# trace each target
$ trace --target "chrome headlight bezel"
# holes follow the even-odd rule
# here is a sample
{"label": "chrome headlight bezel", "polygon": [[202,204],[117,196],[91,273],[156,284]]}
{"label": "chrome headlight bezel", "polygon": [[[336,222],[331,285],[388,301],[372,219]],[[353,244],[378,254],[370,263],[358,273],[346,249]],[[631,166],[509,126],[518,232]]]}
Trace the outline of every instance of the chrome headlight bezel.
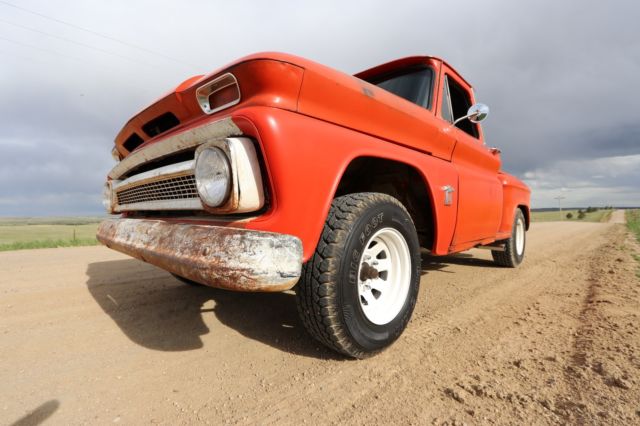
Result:
{"label": "chrome headlight bezel", "polygon": [[114,213],[114,195],[112,187],[112,181],[108,181],[103,185],[102,198],[102,203],[107,213],[112,214]]}
{"label": "chrome headlight bezel", "polygon": [[233,184],[231,166],[228,155],[218,147],[208,146],[198,151],[194,168],[197,191],[203,204],[210,207],[220,207],[227,201]]}
{"label": "chrome headlight bezel", "polygon": [[[226,201],[218,206],[207,205],[201,197],[201,202],[204,209],[215,214],[256,212],[265,206],[265,197],[260,164],[254,143],[251,139],[244,137],[233,137],[222,139],[215,139],[201,145],[197,149],[195,154],[196,164],[193,169],[197,169],[198,158],[203,151],[214,148],[223,152],[228,160],[230,169],[230,190]],[[196,187],[199,177],[196,173]]]}

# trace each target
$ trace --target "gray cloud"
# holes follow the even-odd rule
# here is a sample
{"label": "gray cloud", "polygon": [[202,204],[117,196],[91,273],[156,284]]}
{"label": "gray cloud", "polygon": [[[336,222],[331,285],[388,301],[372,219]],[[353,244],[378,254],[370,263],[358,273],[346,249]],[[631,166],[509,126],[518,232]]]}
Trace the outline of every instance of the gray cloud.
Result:
{"label": "gray cloud", "polygon": [[488,145],[502,147],[504,168],[524,178],[534,188],[534,207],[550,206],[561,189],[576,203],[603,204],[640,204],[638,163],[640,129],[636,104],[640,90],[634,80],[640,75],[640,43],[636,22],[640,6],[631,1],[576,3],[543,1],[529,2],[489,1],[482,2],[395,2],[296,2],[290,1],[213,3],[205,0],[188,3],[144,1],[85,2],[61,4],[37,0],[20,2],[20,6],[177,58],[178,62],[87,33],[0,4],[0,16],[5,20],[78,42],[72,43],[0,22],[0,53],[4,60],[0,72],[0,215],[73,214],[101,213],[100,193],[105,175],[112,164],[109,152],[115,135],[130,116],[191,75],[207,72],[246,54],[269,49],[295,53],[350,73],[402,56],[430,53],[445,58],[476,86],[477,99],[490,105],[493,113],[484,126]]}
{"label": "gray cloud", "polygon": [[559,195],[566,197],[566,203],[575,206],[599,205],[636,206],[640,205],[640,195],[637,184],[640,180],[640,154],[615,157],[598,158],[587,160],[563,160],[525,173],[524,177],[532,188],[532,201],[534,205],[553,198]]}

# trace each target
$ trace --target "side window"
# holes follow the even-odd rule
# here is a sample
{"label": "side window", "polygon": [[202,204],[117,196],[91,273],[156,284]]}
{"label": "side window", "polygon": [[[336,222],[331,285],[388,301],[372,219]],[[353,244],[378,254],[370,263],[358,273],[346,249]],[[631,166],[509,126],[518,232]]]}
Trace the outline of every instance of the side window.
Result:
{"label": "side window", "polygon": [[[465,116],[468,110],[471,106],[471,100],[468,92],[463,87],[456,83],[453,79],[447,78],[446,80],[450,102],[450,106],[451,108],[450,113],[453,118],[450,122],[456,121],[455,119]],[[462,120],[455,126],[473,137],[478,138],[479,136],[477,125],[468,120]]]}

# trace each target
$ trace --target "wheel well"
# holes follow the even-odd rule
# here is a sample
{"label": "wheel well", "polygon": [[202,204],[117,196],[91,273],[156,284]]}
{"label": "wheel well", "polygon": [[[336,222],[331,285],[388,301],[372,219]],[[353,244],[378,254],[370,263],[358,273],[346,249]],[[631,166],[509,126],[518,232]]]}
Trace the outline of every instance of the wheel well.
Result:
{"label": "wheel well", "polygon": [[526,230],[529,230],[530,222],[530,214],[528,206],[524,205],[518,205],[518,207],[522,212],[525,218],[525,222]]}
{"label": "wheel well", "polygon": [[357,192],[377,192],[387,194],[396,198],[403,204],[411,216],[416,228],[421,247],[432,248],[434,241],[434,226],[431,199],[426,185],[422,177],[414,167],[396,161],[372,157],[360,157],[355,159],[349,164],[341,179],[335,195],[336,197]]}

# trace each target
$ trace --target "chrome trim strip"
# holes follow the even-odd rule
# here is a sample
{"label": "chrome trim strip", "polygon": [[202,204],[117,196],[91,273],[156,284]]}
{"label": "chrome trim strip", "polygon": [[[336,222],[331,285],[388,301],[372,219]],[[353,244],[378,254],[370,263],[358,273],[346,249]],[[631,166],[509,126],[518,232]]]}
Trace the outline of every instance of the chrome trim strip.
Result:
{"label": "chrome trim strip", "polygon": [[156,211],[175,210],[203,210],[202,204],[199,198],[195,198],[191,199],[171,200],[161,200],[127,204],[121,206],[117,204],[114,210],[117,212],[132,211],[148,211],[152,210]]}
{"label": "chrome trim strip", "polygon": [[109,173],[109,177],[113,180],[119,180],[131,170],[147,162],[156,160],[169,155],[195,147],[210,140],[223,139],[230,136],[236,136],[241,135],[241,131],[230,118],[225,118],[220,120],[208,123],[204,125],[196,127],[158,141],[133,152],[116,165]]}
{"label": "chrome trim strip", "polygon": [[116,191],[135,184],[143,184],[161,179],[165,179],[170,175],[193,174],[195,162],[194,159],[182,162],[165,166],[132,176],[129,178],[122,181],[112,181],[112,190]]}

